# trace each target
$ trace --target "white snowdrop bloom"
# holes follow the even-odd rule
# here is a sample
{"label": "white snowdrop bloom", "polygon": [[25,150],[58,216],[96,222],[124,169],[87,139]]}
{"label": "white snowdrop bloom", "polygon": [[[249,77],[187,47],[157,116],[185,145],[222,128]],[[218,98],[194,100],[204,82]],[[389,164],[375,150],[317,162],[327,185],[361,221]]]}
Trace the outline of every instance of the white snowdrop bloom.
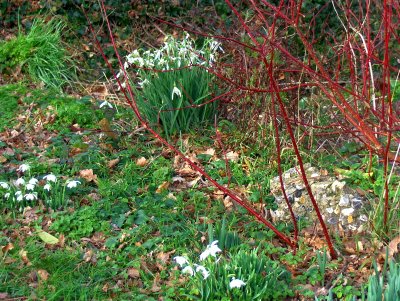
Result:
{"label": "white snowdrop bloom", "polygon": [[15,184],[16,186],[25,185],[25,180],[22,178],[18,178],[15,182]]}
{"label": "white snowdrop bloom", "polygon": [[37,199],[37,194],[35,193],[27,193],[29,194],[25,194],[24,197],[25,199],[29,201],[29,200],[33,200]]}
{"label": "white snowdrop bloom", "polygon": [[194,271],[192,267],[190,266],[186,266],[183,270],[182,268],[182,273],[185,274],[190,274],[188,275],[192,276],[194,275]]}
{"label": "white snowdrop bloom", "polygon": [[200,256],[200,261],[202,261],[211,255],[211,256],[216,257],[216,253],[223,251],[217,246],[218,240],[214,241],[206,247],[206,250],[201,253]]}
{"label": "white snowdrop bloom", "polygon": [[181,267],[186,264],[188,264],[188,260],[185,257],[181,256],[177,256],[173,258],[177,264],[181,266]]}
{"label": "white snowdrop bloom", "polygon": [[144,80],[138,83],[140,87],[143,87],[145,85],[150,83],[151,82],[147,79],[144,79]]}
{"label": "white snowdrop bloom", "polygon": [[204,279],[207,279],[209,277],[210,273],[204,266],[199,265],[195,264],[195,270],[196,272],[200,272],[203,276]]}
{"label": "white snowdrop bloom", "polygon": [[29,184],[36,185],[38,182],[39,181],[35,178],[31,178],[28,182]]}
{"label": "white snowdrop bloom", "polygon": [[182,95],[180,90],[175,86],[174,87],[172,91],[172,93],[171,97],[173,101],[174,97],[175,94],[179,97],[183,96]]}
{"label": "white snowdrop bloom", "polygon": [[30,165],[26,164],[21,164],[17,170],[17,171],[25,173],[23,172],[30,170]]}
{"label": "white snowdrop bloom", "polygon": [[154,55],[154,59],[157,61],[161,59],[162,55],[162,54],[161,50],[157,50]]}
{"label": "white snowdrop bloom", "polygon": [[9,184],[5,182],[0,182],[0,186],[4,189],[9,189]]}
{"label": "white snowdrop bloom", "polygon": [[49,184],[45,184],[43,188],[45,190],[50,191],[51,189],[51,185]]}
{"label": "white snowdrop bloom", "polygon": [[78,184],[81,184],[81,182],[76,180],[68,180],[67,183],[67,187],[71,189],[77,187]]}
{"label": "white snowdrop bloom", "polygon": [[29,182],[26,186],[26,189],[29,191],[33,191],[35,189],[35,185],[30,183]]}
{"label": "white snowdrop bloom", "polygon": [[53,183],[57,182],[57,177],[53,174],[49,174],[45,176],[42,178],[49,182],[55,182]]}
{"label": "white snowdrop bloom", "polygon": [[101,108],[105,106],[108,106],[109,108],[113,108],[112,104],[105,100],[105,101],[102,102],[99,106],[99,108]]}
{"label": "white snowdrop bloom", "polygon": [[10,195],[9,191],[8,193],[5,193],[4,196],[5,199],[9,199]]}
{"label": "white snowdrop bloom", "polygon": [[236,288],[240,288],[245,285],[247,284],[243,281],[239,279],[232,278],[232,279],[229,285],[231,289]]}

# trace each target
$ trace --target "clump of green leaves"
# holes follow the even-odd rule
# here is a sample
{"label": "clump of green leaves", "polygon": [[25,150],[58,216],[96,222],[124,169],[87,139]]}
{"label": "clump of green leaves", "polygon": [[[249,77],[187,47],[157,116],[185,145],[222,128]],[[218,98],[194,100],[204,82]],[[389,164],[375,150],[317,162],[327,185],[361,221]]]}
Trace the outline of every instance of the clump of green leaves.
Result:
{"label": "clump of green leaves", "polygon": [[[260,253],[258,249],[250,250],[241,249],[237,252],[217,258],[217,253],[223,251],[217,246],[218,241],[213,241],[200,255],[200,264],[192,263],[184,256],[177,256],[173,259],[182,267],[182,273],[190,276],[188,283],[191,287],[190,291],[186,296],[191,300],[281,300],[294,295],[289,286],[291,280],[291,276],[289,272],[277,262],[270,259],[264,254]],[[275,289],[279,286],[279,290]]]}
{"label": "clump of green leaves", "polygon": [[99,231],[105,231],[110,228],[110,224],[107,220],[103,220],[98,216],[99,206],[87,206],[75,211],[72,213],[65,213],[65,212],[56,214],[55,220],[51,226],[50,229],[60,233],[64,233],[72,239],[78,239],[89,236],[94,232]]}
{"label": "clump of green leaves", "polygon": [[43,83],[47,86],[60,89],[74,77],[75,73],[74,65],[71,60],[61,42],[61,33],[65,27],[61,20],[53,19],[46,23],[43,19],[35,19],[29,31],[26,35],[20,31],[17,37],[8,41],[0,41],[0,73],[17,74],[19,70],[30,75],[32,79]]}
{"label": "clump of green leaves", "polygon": [[214,77],[207,69],[216,61],[218,54],[222,49],[219,43],[211,39],[205,39],[201,48],[197,49],[194,40],[187,34],[183,41],[167,35],[163,48],[143,51],[135,50],[126,57],[125,70],[133,66],[136,77],[134,84],[135,88],[135,95],[141,112],[149,122],[155,125],[161,125],[166,137],[200,127],[214,119],[217,102],[211,100],[214,93],[212,85]]}

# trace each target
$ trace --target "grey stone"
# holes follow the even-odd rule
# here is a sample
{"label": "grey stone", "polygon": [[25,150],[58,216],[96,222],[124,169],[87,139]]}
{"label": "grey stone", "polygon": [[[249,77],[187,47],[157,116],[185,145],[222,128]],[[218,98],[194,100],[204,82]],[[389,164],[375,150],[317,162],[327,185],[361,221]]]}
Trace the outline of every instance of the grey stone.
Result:
{"label": "grey stone", "polygon": [[[322,215],[329,227],[336,227],[340,226],[346,231],[363,231],[368,220],[367,213],[368,207],[367,200],[361,196],[347,185],[343,178],[338,178],[331,175],[327,175],[309,164],[305,164],[304,167],[312,192]],[[283,173],[282,176],[286,193],[296,218],[303,218],[312,221],[316,221],[316,214],[300,173],[300,167],[293,167]],[[290,214],[281,189],[279,177],[276,177],[270,180],[270,188],[279,209],[269,211],[274,221],[281,221],[290,222]]]}

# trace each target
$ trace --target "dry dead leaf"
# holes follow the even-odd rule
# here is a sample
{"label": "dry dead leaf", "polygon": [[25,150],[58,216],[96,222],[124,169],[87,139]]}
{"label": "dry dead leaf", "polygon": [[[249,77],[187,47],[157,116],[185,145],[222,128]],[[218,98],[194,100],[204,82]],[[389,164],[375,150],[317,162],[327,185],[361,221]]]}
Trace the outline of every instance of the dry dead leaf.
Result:
{"label": "dry dead leaf", "polygon": [[14,249],[14,245],[12,243],[8,243],[7,245],[2,247],[2,252],[5,253],[9,251],[10,250]]}
{"label": "dry dead leaf", "polygon": [[103,119],[99,121],[98,125],[99,125],[102,132],[106,134],[106,136],[115,140],[118,138],[118,135],[112,130],[108,119],[104,118]]}
{"label": "dry dead leaf", "polygon": [[26,251],[23,249],[22,248],[19,252],[19,255],[24,263],[28,266],[32,265],[31,261],[30,263],[28,256],[27,258],[27,251]]}
{"label": "dry dead leaf", "polygon": [[393,259],[394,256],[398,254],[399,254],[400,250],[400,236],[396,236],[393,240],[392,239],[388,246],[389,250],[389,259]]}
{"label": "dry dead leaf", "polygon": [[145,157],[141,157],[137,159],[136,164],[137,165],[141,167],[145,167],[143,166],[147,165],[147,159]]}
{"label": "dry dead leaf", "polygon": [[111,160],[107,163],[108,168],[110,168],[110,169],[114,167],[119,163],[120,159],[118,158]]}
{"label": "dry dead leaf", "polygon": [[96,263],[97,261],[96,255],[95,255],[93,250],[91,249],[89,249],[89,250],[85,252],[83,256],[83,260],[86,262],[89,262]]}
{"label": "dry dead leaf", "polygon": [[127,272],[129,277],[132,278],[140,278],[140,271],[138,269],[131,267],[130,269],[129,267]]}
{"label": "dry dead leaf", "polygon": [[160,274],[156,274],[156,275],[154,279],[153,284],[150,290],[152,291],[150,292],[158,292],[162,289],[161,288],[159,285],[160,278]]}
{"label": "dry dead leaf", "polygon": [[198,173],[189,166],[187,165],[177,171],[178,174],[182,176],[193,176],[197,174]]}
{"label": "dry dead leaf", "polygon": [[9,295],[6,293],[0,293],[0,300],[9,299]]}
{"label": "dry dead leaf", "polygon": [[109,288],[109,283],[107,283],[102,287],[102,291],[106,293],[108,292]]}
{"label": "dry dead leaf", "polygon": [[7,160],[7,158],[1,155],[0,156],[0,163],[5,163]]}
{"label": "dry dead leaf", "polygon": [[91,182],[93,181],[94,182],[97,184],[97,175],[93,173],[93,169],[84,169],[79,172],[80,177],[84,178],[86,181]]}
{"label": "dry dead leaf", "polygon": [[215,149],[211,148],[207,149],[206,151],[199,153],[201,154],[214,156],[215,154]]}
{"label": "dry dead leaf", "polygon": [[168,188],[170,184],[168,181],[164,181],[161,185],[159,185],[156,191],[156,193],[160,193],[167,189],[168,189]]}
{"label": "dry dead leaf", "polygon": [[46,270],[40,269],[37,272],[37,273],[42,281],[47,281],[48,277],[49,277],[49,273]]}
{"label": "dry dead leaf", "polygon": [[234,162],[238,161],[239,157],[239,154],[236,152],[231,151],[227,153],[226,152],[226,156],[227,160],[234,161]]}
{"label": "dry dead leaf", "polygon": [[232,209],[233,205],[233,203],[231,197],[227,196],[228,197],[224,198],[223,203],[226,209]]}

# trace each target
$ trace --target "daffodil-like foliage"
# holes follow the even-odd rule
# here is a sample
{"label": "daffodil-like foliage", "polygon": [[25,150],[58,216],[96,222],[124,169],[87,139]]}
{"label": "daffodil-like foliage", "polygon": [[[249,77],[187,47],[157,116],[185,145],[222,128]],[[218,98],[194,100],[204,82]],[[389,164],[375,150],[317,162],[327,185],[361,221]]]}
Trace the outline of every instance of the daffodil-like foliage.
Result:
{"label": "daffodil-like foliage", "polygon": [[[137,102],[141,112],[151,124],[161,126],[166,137],[198,128],[213,120],[218,102],[212,100],[212,95],[216,94],[213,75],[209,70],[216,61],[219,53],[223,51],[219,43],[211,39],[205,39],[201,48],[197,50],[194,40],[187,34],[182,41],[171,36],[166,37],[163,47],[146,51],[136,50],[127,56],[124,67],[127,72],[133,70],[135,77],[129,82],[134,89]],[[117,76],[121,79],[123,74],[121,70]]]}

